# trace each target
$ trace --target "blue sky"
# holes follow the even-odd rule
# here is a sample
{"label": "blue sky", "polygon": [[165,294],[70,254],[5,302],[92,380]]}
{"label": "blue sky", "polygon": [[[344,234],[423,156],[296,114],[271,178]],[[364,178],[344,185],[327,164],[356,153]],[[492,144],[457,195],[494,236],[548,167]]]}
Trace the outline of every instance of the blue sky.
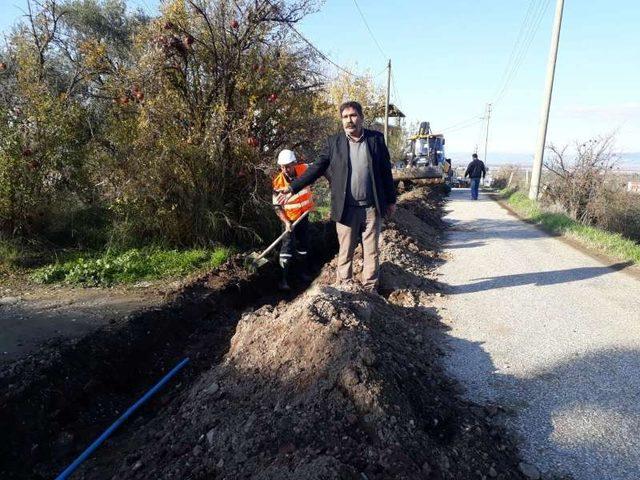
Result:
{"label": "blue sky", "polygon": [[[392,91],[392,102],[398,104],[411,120],[429,120],[436,131],[469,119],[469,123],[483,115],[486,103],[494,100],[502,84],[512,51],[527,42],[516,42],[528,8],[541,9],[547,4],[536,31],[527,22],[524,32],[531,32],[530,45],[506,92],[493,107],[489,136],[489,157],[494,153],[532,153],[536,141],[555,4],[555,0],[455,0],[441,1],[409,0],[357,0],[385,55],[377,49],[358,12],[354,0],[326,0],[320,11],[304,19],[299,28],[304,35],[336,62],[357,73],[367,70],[376,75],[384,69],[387,57],[392,60],[397,96]],[[640,152],[640,3],[635,0],[606,1],[602,0],[566,0],[547,141],[562,145],[616,130],[618,149],[624,152]],[[445,131],[449,152],[470,152],[478,144],[482,153],[484,146],[483,122]],[[3,10],[0,27],[4,32],[18,17],[25,0],[0,0]],[[153,12],[158,2],[154,0],[130,0],[129,4]],[[384,73],[375,78],[383,85]]]}

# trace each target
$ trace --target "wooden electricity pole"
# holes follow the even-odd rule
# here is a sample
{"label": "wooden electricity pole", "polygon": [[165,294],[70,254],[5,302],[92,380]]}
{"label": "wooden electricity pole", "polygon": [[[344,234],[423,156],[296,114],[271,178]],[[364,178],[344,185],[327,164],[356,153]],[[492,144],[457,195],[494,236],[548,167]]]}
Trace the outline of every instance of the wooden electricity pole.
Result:
{"label": "wooden electricity pole", "polygon": [[387,69],[388,70],[386,95],[385,108],[384,131],[384,136],[385,144],[389,145],[388,144],[388,134],[389,112],[390,89],[391,75],[391,61],[389,58]]}
{"label": "wooden electricity pole", "polygon": [[486,128],[485,145],[484,152],[484,156],[483,160],[486,166],[487,158],[487,149],[488,143],[489,129],[489,125],[491,113],[491,107],[492,107],[491,103],[487,103],[487,112],[486,121],[487,119]]}
{"label": "wooden electricity pole", "polygon": [[545,96],[541,113],[539,130],[535,156],[532,170],[531,183],[529,193],[529,198],[533,200],[537,200],[539,192],[547,130],[550,107],[552,95],[559,40],[562,20],[564,0],[557,0],[552,38],[548,62],[545,92]]}

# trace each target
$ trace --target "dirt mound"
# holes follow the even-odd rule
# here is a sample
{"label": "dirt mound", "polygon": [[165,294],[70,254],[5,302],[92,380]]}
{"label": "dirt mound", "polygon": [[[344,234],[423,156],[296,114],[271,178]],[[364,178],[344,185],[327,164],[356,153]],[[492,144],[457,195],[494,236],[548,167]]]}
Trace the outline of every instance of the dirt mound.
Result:
{"label": "dirt mound", "polygon": [[88,479],[208,479],[212,478],[295,479],[416,479],[521,478],[515,451],[502,432],[487,419],[494,413],[459,399],[457,386],[447,379],[440,364],[440,347],[444,333],[433,301],[440,289],[431,277],[440,222],[439,207],[425,198],[425,190],[416,190],[404,195],[395,221],[386,226],[382,248],[382,296],[358,290],[340,291],[325,284],[334,276],[331,264],[325,268],[313,287],[293,301],[268,304],[242,315],[223,361],[209,369],[147,423],[132,427],[84,466],[81,477]]}

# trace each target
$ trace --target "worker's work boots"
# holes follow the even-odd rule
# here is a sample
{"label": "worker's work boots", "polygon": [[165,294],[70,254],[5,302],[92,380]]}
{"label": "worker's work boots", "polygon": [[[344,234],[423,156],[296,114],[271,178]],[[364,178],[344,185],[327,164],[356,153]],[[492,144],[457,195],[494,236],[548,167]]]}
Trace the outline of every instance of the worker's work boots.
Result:
{"label": "worker's work boots", "polygon": [[284,291],[290,291],[291,289],[287,281],[290,268],[290,261],[281,259],[280,260],[280,265],[282,269],[282,277],[278,285],[279,290]]}
{"label": "worker's work boots", "polygon": [[278,284],[278,289],[281,291],[287,291],[287,292],[291,290],[291,288],[288,283],[286,279],[287,278],[282,278]]}
{"label": "worker's work boots", "polygon": [[308,255],[302,255],[301,258],[301,267],[300,278],[305,282],[310,282],[314,279],[312,272],[312,265],[310,259]]}

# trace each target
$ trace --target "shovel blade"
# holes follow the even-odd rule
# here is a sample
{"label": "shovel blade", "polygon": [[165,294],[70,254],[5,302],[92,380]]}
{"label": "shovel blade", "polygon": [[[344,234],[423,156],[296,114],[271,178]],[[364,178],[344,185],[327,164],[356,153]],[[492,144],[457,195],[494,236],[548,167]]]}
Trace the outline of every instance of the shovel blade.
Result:
{"label": "shovel blade", "polygon": [[259,258],[259,253],[252,253],[246,257],[244,261],[245,267],[249,271],[253,272],[257,270],[264,265],[268,263],[268,260],[265,258]]}

